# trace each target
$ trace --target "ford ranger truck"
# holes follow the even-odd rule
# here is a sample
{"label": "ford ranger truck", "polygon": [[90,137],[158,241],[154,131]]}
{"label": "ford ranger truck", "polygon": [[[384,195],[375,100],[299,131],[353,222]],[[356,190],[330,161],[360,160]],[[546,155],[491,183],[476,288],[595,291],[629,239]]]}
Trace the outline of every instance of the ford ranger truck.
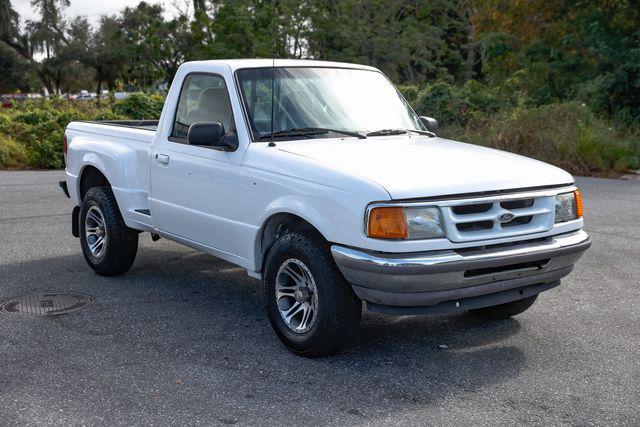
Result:
{"label": "ford ranger truck", "polygon": [[364,302],[369,311],[400,315],[467,312],[485,319],[502,319],[522,313],[534,303],[539,293],[558,286],[592,242],[583,229],[582,199],[571,175],[558,168],[527,157],[437,137],[437,120],[418,116],[385,75],[375,68],[353,64],[295,60],[216,60],[184,63],[177,72],[158,121],[70,122],[65,133],[66,180],[60,184],[73,203],[72,232],[79,239],[86,262],[98,274],[108,276],[126,273],[136,258],[139,232],[148,232],[200,250],[237,265],[264,282],[267,314],[277,335],[290,350],[309,357],[334,353],[354,341]]}

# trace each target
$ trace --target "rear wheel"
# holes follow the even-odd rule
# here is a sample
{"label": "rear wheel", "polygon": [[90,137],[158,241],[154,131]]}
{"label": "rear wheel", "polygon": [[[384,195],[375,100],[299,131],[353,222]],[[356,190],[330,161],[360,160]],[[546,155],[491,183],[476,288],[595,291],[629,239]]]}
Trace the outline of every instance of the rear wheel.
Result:
{"label": "rear wheel", "polygon": [[276,241],[270,250],[267,258],[264,276],[268,315],[275,332],[284,344],[293,352],[309,357],[317,357],[338,352],[351,343],[356,335],[361,315],[361,302],[355,295],[340,273],[332,258],[326,243],[320,236],[312,232],[303,233],[289,232]]}
{"label": "rear wheel", "polygon": [[486,319],[506,319],[522,313],[531,307],[537,299],[538,295],[534,295],[529,297],[519,300],[499,305],[493,306],[472,310],[469,311],[474,315]]}
{"label": "rear wheel", "polygon": [[90,267],[98,274],[108,276],[121,274],[129,270],[136,257],[138,244],[138,232],[126,226],[121,215],[111,188],[107,186],[89,188],[83,199],[80,209],[80,238],[83,254]]}

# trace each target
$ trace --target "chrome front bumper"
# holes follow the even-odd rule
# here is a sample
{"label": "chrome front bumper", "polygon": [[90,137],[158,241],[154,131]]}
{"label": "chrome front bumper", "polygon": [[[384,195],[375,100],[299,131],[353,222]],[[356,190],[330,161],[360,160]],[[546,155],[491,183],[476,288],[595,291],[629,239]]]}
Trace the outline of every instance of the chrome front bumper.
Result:
{"label": "chrome front bumper", "polygon": [[[411,307],[431,306],[445,302],[477,297],[528,287],[529,294],[542,285],[554,283],[571,272],[573,265],[591,245],[591,240],[587,233],[581,230],[575,232],[513,244],[488,246],[477,248],[402,254],[393,254],[369,252],[336,245],[331,246],[332,255],[341,272],[360,298],[374,306]],[[525,293],[519,292],[521,299]]]}

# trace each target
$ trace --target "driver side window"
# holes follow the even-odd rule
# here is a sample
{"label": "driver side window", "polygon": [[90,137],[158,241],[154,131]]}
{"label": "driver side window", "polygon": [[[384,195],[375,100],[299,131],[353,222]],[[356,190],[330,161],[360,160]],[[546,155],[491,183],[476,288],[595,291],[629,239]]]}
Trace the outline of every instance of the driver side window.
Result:
{"label": "driver side window", "polygon": [[171,138],[183,143],[187,137],[189,128],[193,123],[210,122],[220,122],[224,127],[225,131],[235,131],[231,105],[226,85],[222,77],[214,75],[191,74],[186,77],[182,87],[172,131]]}

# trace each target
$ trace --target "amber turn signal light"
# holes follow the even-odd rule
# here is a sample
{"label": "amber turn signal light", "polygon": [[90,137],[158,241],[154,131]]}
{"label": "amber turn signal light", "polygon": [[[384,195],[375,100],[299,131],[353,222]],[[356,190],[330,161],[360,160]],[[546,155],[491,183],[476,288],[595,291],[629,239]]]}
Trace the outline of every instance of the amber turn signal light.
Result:
{"label": "amber turn signal light", "polygon": [[374,238],[397,239],[404,239],[408,237],[407,225],[404,213],[402,207],[377,207],[379,208],[374,208],[370,211],[367,230],[368,236]]}
{"label": "amber turn signal light", "polygon": [[576,217],[579,218],[583,217],[583,202],[581,194],[579,190],[575,190],[574,193],[576,209]]}

